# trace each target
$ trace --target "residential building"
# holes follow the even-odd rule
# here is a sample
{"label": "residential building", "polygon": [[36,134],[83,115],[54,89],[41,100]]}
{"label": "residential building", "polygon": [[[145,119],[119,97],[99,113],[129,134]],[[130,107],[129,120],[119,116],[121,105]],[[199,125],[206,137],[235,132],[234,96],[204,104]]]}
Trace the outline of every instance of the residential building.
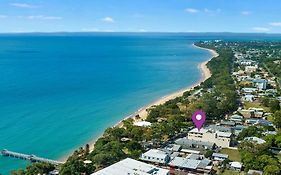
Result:
{"label": "residential building", "polygon": [[146,152],[141,155],[140,159],[144,161],[156,163],[163,164],[167,164],[169,162],[170,158],[169,154],[163,151],[156,149],[152,149]]}
{"label": "residential building", "polygon": [[229,165],[230,163],[230,168],[236,171],[239,171],[239,173],[242,169],[242,163],[238,162],[230,162]]}
{"label": "residential building", "polygon": [[262,171],[254,170],[249,170],[247,174],[248,175],[263,175],[263,172]]}
{"label": "residential building", "polygon": [[202,128],[199,130],[196,128],[195,128],[188,132],[188,139],[192,140],[196,140],[199,141],[215,143],[217,146],[225,148],[226,147],[230,147],[233,139],[233,137],[232,133],[228,132],[214,131],[216,130]]}
{"label": "residential building", "polygon": [[258,144],[262,144],[267,142],[266,141],[260,138],[256,137],[248,137],[244,138],[244,141],[254,142]]}
{"label": "residential building", "polygon": [[265,79],[254,79],[253,82],[255,87],[259,89],[259,90],[263,90],[267,88],[268,81]]}
{"label": "residential building", "polygon": [[146,127],[150,127],[152,124],[150,122],[144,121],[138,121],[140,122],[135,122],[134,124],[135,126]]}
{"label": "residential building", "polygon": [[212,159],[218,161],[223,161],[229,158],[230,157],[226,154],[214,153],[212,155]]}
{"label": "residential building", "polygon": [[95,173],[91,174],[92,175],[113,175],[111,174],[118,175],[153,175],[169,175],[169,170],[164,169],[148,164],[129,158],[127,158],[114,164]]}
{"label": "residential building", "polygon": [[185,138],[180,138],[176,140],[175,143],[182,146],[183,149],[190,149],[201,150],[205,150],[209,149],[211,150],[216,148],[216,147],[215,143],[211,142],[207,142],[203,141],[193,140]]}

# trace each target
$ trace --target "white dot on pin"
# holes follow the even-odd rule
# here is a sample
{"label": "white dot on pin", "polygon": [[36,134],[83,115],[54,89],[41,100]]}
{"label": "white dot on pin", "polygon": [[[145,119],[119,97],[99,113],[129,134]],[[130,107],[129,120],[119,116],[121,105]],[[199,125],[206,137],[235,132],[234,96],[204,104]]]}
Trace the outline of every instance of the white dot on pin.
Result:
{"label": "white dot on pin", "polygon": [[201,120],[202,118],[203,117],[199,114],[197,114],[196,117],[197,120]]}

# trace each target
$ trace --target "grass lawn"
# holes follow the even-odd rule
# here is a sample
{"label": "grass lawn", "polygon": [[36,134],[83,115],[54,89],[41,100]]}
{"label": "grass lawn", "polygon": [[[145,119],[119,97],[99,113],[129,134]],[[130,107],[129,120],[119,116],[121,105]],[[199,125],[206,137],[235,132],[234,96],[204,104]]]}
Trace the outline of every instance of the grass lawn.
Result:
{"label": "grass lawn", "polygon": [[251,107],[258,108],[263,108],[265,112],[270,112],[270,109],[269,108],[262,105],[261,103],[257,102],[244,102],[243,105],[244,103],[244,108],[247,109]]}
{"label": "grass lawn", "polygon": [[224,148],[222,149],[221,149],[220,153],[229,155],[229,160],[234,161],[242,162],[241,161],[241,159],[240,154],[238,150],[229,149],[225,148]]}
{"label": "grass lawn", "polygon": [[236,171],[229,170],[225,170],[223,173],[219,173],[219,175],[244,175],[244,173],[242,172],[240,173]]}

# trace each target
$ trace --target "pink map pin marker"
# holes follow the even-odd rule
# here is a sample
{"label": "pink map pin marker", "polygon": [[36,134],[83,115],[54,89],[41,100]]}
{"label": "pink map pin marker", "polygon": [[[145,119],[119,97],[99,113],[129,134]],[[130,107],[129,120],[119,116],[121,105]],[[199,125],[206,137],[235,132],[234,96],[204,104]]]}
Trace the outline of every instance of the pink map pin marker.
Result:
{"label": "pink map pin marker", "polygon": [[202,127],[206,119],[206,115],[205,115],[204,111],[200,110],[198,110],[194,112],[192,116],[193,123],[194,123],[196,127],[200,132],[200,130]]}

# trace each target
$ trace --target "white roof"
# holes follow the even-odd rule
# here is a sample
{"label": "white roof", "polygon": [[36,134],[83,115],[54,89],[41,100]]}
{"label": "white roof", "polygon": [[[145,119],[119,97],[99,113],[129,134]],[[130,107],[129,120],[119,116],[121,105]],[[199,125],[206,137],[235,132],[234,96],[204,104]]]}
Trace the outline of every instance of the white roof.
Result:
{"label": "white roof", "polygon": [[236,168],[242,168],[242,163],[238,162],[230,162],[230,166]]}
{"label": "white roof", "polygon": [[243,139],[246,141],[258,142],[256,143],[258,144],[262,144],[266,142],[266,141],[260,138],[256,137],[247,137]]}
{"label": "white roof", "polygon": [[230,138],[228,137],[231,137],[232,133],[228,132],[218,132],[220,131],[216,132],[218,136]]}
{"label": "white roof", "polygon": [[159,175],[168,175],[169,170],[164,169],[148,164],[129,158],[127,158],[110,166],[99,171],[95,173],[91,174],[92,175],[152,175],[150,174]]}
{"label": "white roof", "polygon": [[199,130],[196,128],[193,129],[188,132],[199,133],[205,133],[209,130],[202,128]]}
{"label": "white roof", "polygon": [[167,153],[163,151],[155,149],[152,149],[148,151],[142,154],[144,155],[142,156],[153,157],[161,159],[165,159],[167,157]]}
{"label": "white roof", "polygon": [[151,126],[151,123],[146,121],[141,121],[139,122],[135,122],[134,125],[137,126],[143,127],[147,127]]}

